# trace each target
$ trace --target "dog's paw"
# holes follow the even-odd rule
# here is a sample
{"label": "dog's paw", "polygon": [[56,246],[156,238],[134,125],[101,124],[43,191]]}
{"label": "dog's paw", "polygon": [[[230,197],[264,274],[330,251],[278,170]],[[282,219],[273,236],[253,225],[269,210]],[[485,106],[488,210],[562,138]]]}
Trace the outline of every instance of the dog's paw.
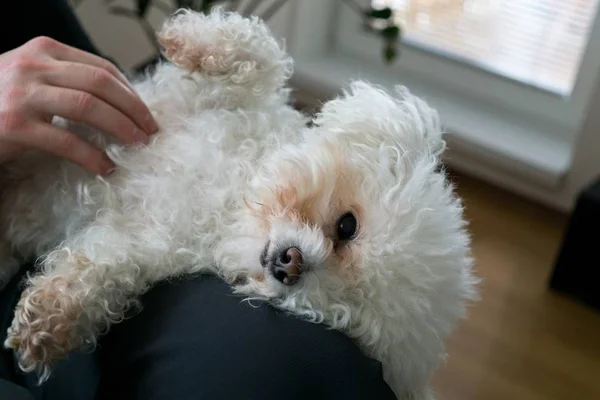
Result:
{"label": "dog's paw", "polygon": [[49,376],[55,362],[66,358],[72,350],[79,348],[83,345],[83,338],[77,331],[77,326],[81,309],[60,292],[69,289],[58,279],[49,281],[47,285],[33,286],[24,291],[15,311],[15,316],[7,333],[7,337],[4,346],[15,351],[19,366],[24,372],[37,371],[40,383],[45,381]]}
{"label": "dog's paw", "polygon": [[209,78],[229,80],[237,85],[261,87],[266,90],[278,89],[292,74],[293,63],[282,47],[275,39],[264,22],[256,17],[246,18],[237,13],[225,11],[218,8],[208,15],[188,10],[180,10],[164,24],[158,35],[158,41],[163,47],[166,58],[179,67],[192,72],[200,72]]}

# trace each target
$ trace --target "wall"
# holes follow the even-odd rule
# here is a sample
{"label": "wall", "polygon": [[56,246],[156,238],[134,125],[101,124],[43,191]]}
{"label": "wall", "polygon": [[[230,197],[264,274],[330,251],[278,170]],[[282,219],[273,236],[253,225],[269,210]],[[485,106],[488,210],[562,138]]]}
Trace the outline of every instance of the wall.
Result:
{"label": "wall", "polygon": [[[126,13],[130,14],[135,12],[137,2],[133,0],[70,0],[81,23],[98,49],[117,62],[122,69],[130,70],[144,64],[156,55],[157,50],[151,39],[153,33],[160,28],[162,23],[176,8],[174,0],[153,0],[144,22],[121,14]],[[291,6],[287,4],[269,20],[269,25],[277,36],[286,37],[289,24]],[[256,11],[261,12],[275,2],[271,0],[264,0]],[[239,6],[242,10],[252,0],[244,0],[239,2]]]}
{"label": "wall", "polygon": [[93,42],[101,52],[116,61],[122,69],[129,70],[147,61],[156,54],[156,49],[143,29],[148,27],[156,31],[167,15],[163,10],[169,11],[174,9],[171,0],[152,0],[160,4],[159,7],[154,6],[149,9],[146,21],[142,24],[138,20],[114,13],[114,10],[121,11],[127,10],[134,12],[136,3],[132,0],[116,0],[109,3],[104,0],[71,0],[77,15],[81,23]]}

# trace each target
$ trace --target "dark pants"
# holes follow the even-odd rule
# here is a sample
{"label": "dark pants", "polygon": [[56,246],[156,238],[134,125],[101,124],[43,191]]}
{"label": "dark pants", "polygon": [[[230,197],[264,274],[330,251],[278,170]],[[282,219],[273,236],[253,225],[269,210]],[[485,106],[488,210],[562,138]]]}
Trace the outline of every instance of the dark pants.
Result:
{"label": "dark pants", "polygon": [[[393,399],[390,388],[382,381],[381,364],[364,356],[352,341],[339,332],[289,316],[267,305],[256,302],[250,305],[231,293],[228,286],[216,278],[203,276],[158,285],[142,298],[143,310],[116,326],[101,340],[96,351],[90,354],[77,353],[57,366],[56,372],[44,386],[37,387],[34,374],[23,374],[17,370],[11,352],[2,349],[0,367],[1,378],[29,389],[36,399],[84,400],[89,399],[127,400],[244,399]],[[0,295],[1,340],[3,341],[20,291],[18,276]],[[0,384],[0,399],[12,399],[3,395]]]}

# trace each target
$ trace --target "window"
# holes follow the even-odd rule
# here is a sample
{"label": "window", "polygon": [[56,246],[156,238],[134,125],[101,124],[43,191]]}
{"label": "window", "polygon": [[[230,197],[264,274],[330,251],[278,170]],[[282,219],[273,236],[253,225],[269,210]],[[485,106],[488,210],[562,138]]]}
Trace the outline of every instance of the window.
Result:
{"label": "window", "polygon": [[337,7],[332,28],[334,41],[329,57],[346,57],[346,63],[355,58],[355,68],[366,76],[387,74],[390,79],[432,92],[429,97],[443,96],[451,103],[454,98],[472,102],[474,107],[486,107],[494,112],[507,112],[512,117],[551,127],[552,132],[569,141],[573,139],[586,113],[600,69],[600,27],[598,23],[597,0],[351,0],[362,7],[390,5],[404,28],[399,56],[393,65],[382,65],[382,41],[364,26],[350,7]]}
{"label": "window", "polygon": [[566,96],[571,95],[582,57],[586,47],[597,7],[598,0],[371,0],[374,8],[390,7],[394,12],[394,19],[403,27],[405,41],[433,52],[450,57],[514,80]]}
{"label": "window", "polygon": [[[424,98],[439,111],[446,133],[448,148],[445,156],[451,166],[555,206],[563,207],[573,197],[557,195],[574,181],[585,182],[572,167],[582,160],[574,150],[583,143],[597,143],[584,134],[584,124],[596,107],[590,101],[600,97],[600,29],[597,0],[338,0],[332,1],[302,0],[290,2],[288,42],[295,60],[295,75],[293,81],[297,97],[316,106],[355,79],[363,79],[388,87],[400,84],[409,87],[412,92]],[[403,29],[399,57],[391,64],[383,63],[384,46],[379,36],[366,27],[356,9],[374,7],[390,6]]]}

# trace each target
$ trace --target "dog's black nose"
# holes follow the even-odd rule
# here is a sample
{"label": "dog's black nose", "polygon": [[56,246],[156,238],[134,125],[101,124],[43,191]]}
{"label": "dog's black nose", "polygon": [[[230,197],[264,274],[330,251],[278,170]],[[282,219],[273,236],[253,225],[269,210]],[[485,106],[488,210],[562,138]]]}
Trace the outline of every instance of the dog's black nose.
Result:
{"label": "dog's black nose", "polygon": [[301,269],[303,258],[302,254],[298,248],[290,247],[275,255],[276,257],[273,261],[271,268],[272,273],[275,278],[284,284],[289,286],[295,284],[299,279],[302,271]]}

